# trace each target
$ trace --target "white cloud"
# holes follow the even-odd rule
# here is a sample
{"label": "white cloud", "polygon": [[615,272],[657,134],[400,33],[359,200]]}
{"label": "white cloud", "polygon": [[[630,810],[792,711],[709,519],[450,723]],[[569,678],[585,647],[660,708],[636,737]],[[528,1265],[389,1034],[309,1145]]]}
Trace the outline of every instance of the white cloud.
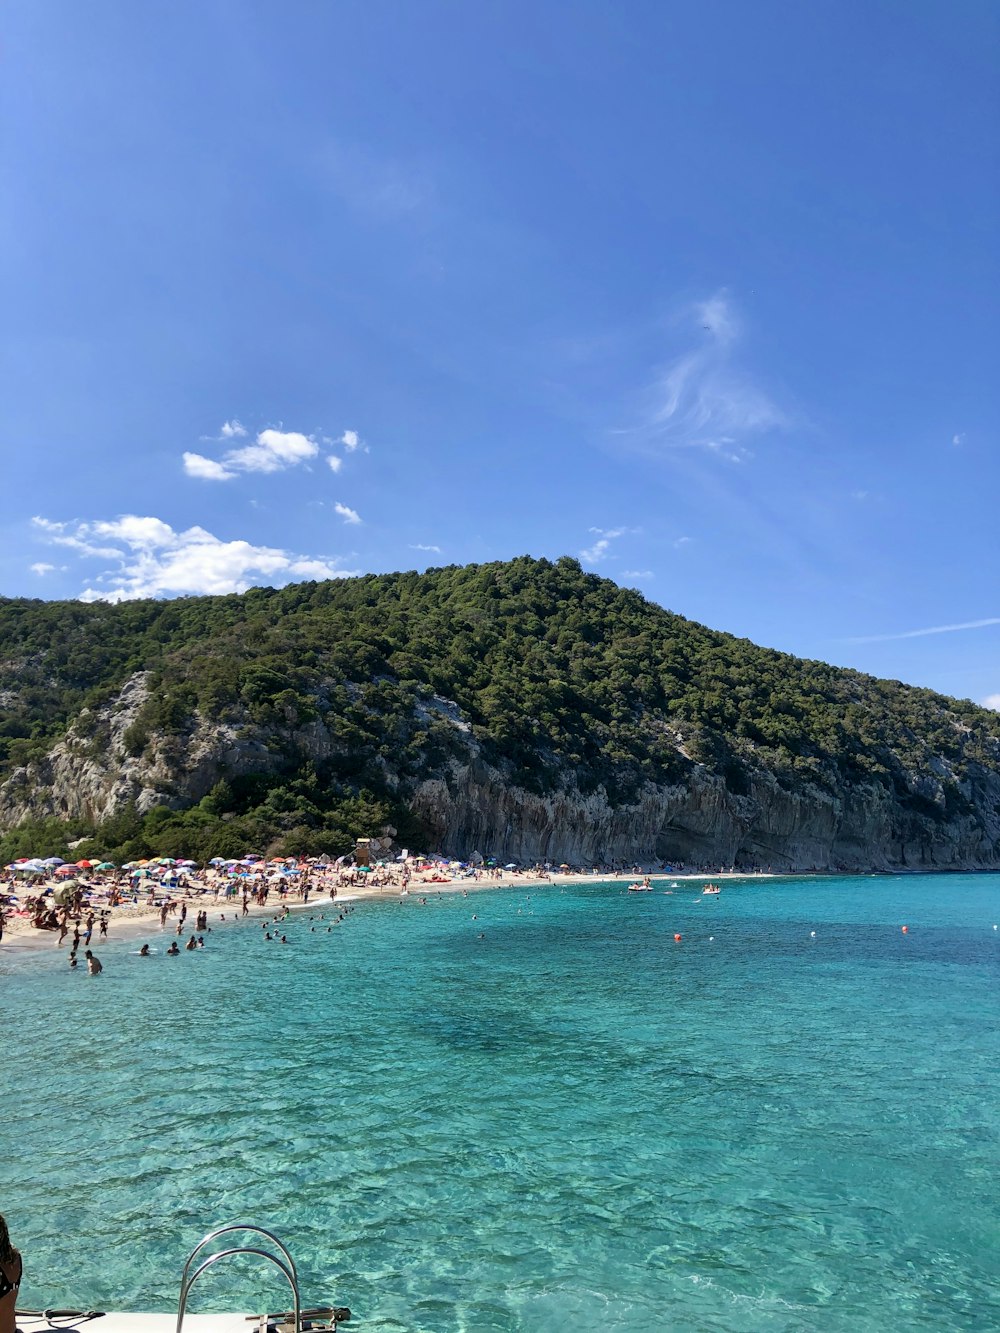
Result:
{"label": "white cloud", "polygon": [[356,511],[338,502],[334,504],[334,511],[343,518],[346,524],[353,525],[361,524],[362,520]]}
{"label": "white cloud", "polygon": [[232,479],[236,474],[217,461],[196,453],[184,451],[183,456],[184,471],[190,476],[201,479],[223,481]]}
{"label": "white cloud", "polygon": [[607,555],[610,548],[611,542],[623,535],[629,530],[625,528],[618,528],[607,530],[592,526],[588,531],[599,538],[591,546],[580,551],[579,556],[585,563],[592,564],[600,563]]}
{"label": "white cloud", "polygon": [[443,550],[438,545],[430,544],[418,544],[410,544],[410,549],[425,552],[441,555]]}
{"label": "white cloud", "polygon": [[965,433],[955,433],[952,438],[952,446],[960,446],[964,443],[965,437]]}
{"label": "white cloud", "polygon": [[[350,453],[368,450],[356,431],[348,430],[336,441],[324,436],[319,438],[299,432],[268,428],[258,431],[252,442],[230,447],[218,461],[199,453],[184,452],[182,457],[184,470],[188,476],[201,480],[221,482],[230,481],[240,474],[253,473],[269,474],[308,464],[319,456],[322,445],[340,444]],[[220,438],[230,441],[248,436],[248,431],[238,420],[234,419],[223,424]],[[325,459],[333,472],[340,471],[343,461],[339,455],[327,454]]]}
{"label": "white cloud", "polygon": [[695,304],[695,313],[702,326],[703,331],[709,331],[718,342],[726,345],[736,340],[741,331],[738,319],[729,302],[725,292],[720,291],[706,301]]}
{"label": "white cloud", "polygon": [[[167,547],[174,543],[176,535],[170,525],[157,518],[126,515],[112,521],[99,521],[92,524],[92,530],[100,536],[115,540],[137,549]],[[188,531],[194,533],[203,533],[201,528],[193,528]]]}
{"label": "white cloud", "polygon": [[85,524],[78,525],[74,530],[70,531],[70,524],[49,520],[36,515],[31,521],[49,543],[70,549],[87,558],[114,559],[119,553],[115,547],[97,546],[89,540],[90,528]]}
{"label": "white cloud", "polygon": [[982,702],[982,706],[996,711],[1000,711],[1000,693],[995,693],[985,697]]}
{"label": "white cloud", "polygon": [[642,431],[648,440],[663,448],[702,448],[730,462],[739,463],[752,456],[743,442],[749,437],[789,427],[789,417],[752,378],[735,363],[733,353],[741,338],[740,322],[724,290],[689,310],[688,323],[698,321],[699,345],[676,358],[662,371],[652,391]]}
{"label": "white cloud", "polygon": [[680,549],[687,544],[689,544],[693,539],[688,536],[678,536],[672,543],[674,549]]}
{"label": "white cloud", "polygon": [[622,572],[622,579],[646,580],[654,577],[653,571],[649,570],[627,570]]}
{"label": "white cloud", "polygon": [[[32,521],[49,542],[72,547],[89,558],[98,555],[115,562],[114,568],[103,570],[81,595],[81,600],[119,602],[133,599],[196,594],[222,594],[244,591],[255,584],[280,586],[297,578],[319,579],[345,577],[349,572],[338,568],[336,561],[296,554],[277,548],[255,545],[243,540],[224,541],[198,526],[179,532],[163,521],[151,516],[125,515],[111,521],[59,523],[39,518]],[[97,548],[91,540],[94,536],[114,544]]]}
{"label": "white cloud", "polygon": [[42,562],[37,562],[30,565],[30,571],[41,577],[54,571],[56,567],[50,563]]}
{"label": "white cloud", "polygon": [[285,432],[273,429],[266,429],[258,433],[255,443],[231,451],[225,455],[224,461],[227,465],[240,471],[271,473],[283,470],[316,457],[319,452],[319,445],[315,440],[299,432]]}
{"label": "white cloud", "polygon": [[610,540],[605,538],[597,541],[590,547],[581,550],[579,554],[581,559],[585,562],[590,564],[594,564],[598,563],[605,558],[610,545]]}
{"label": "white cloud", "polygon": [[861,503],[867,500],[870,496],[870,492],[866,490],[860,489],[852,492],[852,498],[858,502]]}
{"label": "white cloud", "polygon": [[925,628],[902,632],[852,638],[844,641],[854,643],[869,643],[893,641],[981,628],[1000,625],[1000,617],[992,617],[973,621]]}
{"label": "white cloud", "polygon": [[298,578],[307,579],[324,579],[347,576],[342,572],[332,571],[329,563],[322,560],[305,558],[294,560],[289,566],[289,572]]}

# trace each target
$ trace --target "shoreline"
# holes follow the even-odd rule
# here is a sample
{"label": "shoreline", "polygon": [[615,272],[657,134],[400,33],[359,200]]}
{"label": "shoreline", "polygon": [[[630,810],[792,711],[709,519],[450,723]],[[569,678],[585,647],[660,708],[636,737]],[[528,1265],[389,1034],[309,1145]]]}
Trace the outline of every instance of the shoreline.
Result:
{"label": "shoreline", "polygon": [[[263,905],[249,900],[247,914],[242,916],[242,898],[216,899],[210,885],[204,885],[201,892],[179,893],[174,901],[189,905],[184,931],[178,934],[176,913],[168,915],[166,923],[160,926],[160,908],[131,903],[113,908],[97,905],[92,909],[99,921],[100,912],[110,912],[108,937],[95,933],[89,946],[80,945],[79,958],[87,946],[98,956],[101,948],[113,943],[166,938],[186,941],[194,931],[191,924],[198,910],[209,914],[208,928],[214,932],[246,920],[274,920],[286,907],[291,915],[362,903],[398,901],[404,894],[400,880],[382,885],[337,886],[337,897],[330,897],[330,885],[311,885],[309,900],[304,902],[299,892],[283,899],[276,895]],[[647,873],[555,872],[545,875],[503,873],[499,878],[470,879],[458,877],[436,880],[411,879],[407,894],[415,900],[439,894],[471,894],[500,890],[535,890],[558,887],[620,883],[623,887],[648,877],[654,890],[662,890],[663,886],[716,882],[782,881],[796,879],[908,877],[923,874],[991,874],[997,871],[965,871],[957,872],[909,870],[839,872],[833,871],[729,871],[715,872]],[[24,917],[8,917],[0,948],[0,959],[7,952],[21,957],[57,953],[69,957],[72,934],[59,945],[57,932],[37,929]]]}
{"label": "shoreline", "polygon": [[[398,900],[403,894],[400,882],[383,885],[338,887],[336,899],[330,897],[329,888],[310,889],[310,899],[275,897],[263,906],[250,900],[246,917],[242,915],[242,899],[216,900],[210,892],[179,894],[175,901],[188,903],[188,918],[181,936],[176,933],[177,915],[168,915],[166,923],[160,926],[160,908],[143,904],[94,909],[97,919],[102,911],[111,911],[107,938],[98,933],[77,952],[81,959],[84,946],[95,952],[112,943],[162,937],[186,940],[193,931],[187,927],[193,913],[207,911],[212,932],[242,921],[272,919],[286,907],[293,916],[308,910],[328,910],[344,904]],[[620,882],[624,886],[646,877],[641,874],[565,873],[555,872],[546,876],[505,874],[504,878],[476,880],[455,877],[437,881],[411,880],[407,895],[415,899],[441,893],[478,893],[495,890],[556,888],[561,886]],[[9,918],[0,945],[0,956],[9,951],[22,956],[57,952],[69,958],[71,933],[59,945],[57,931],[35,929],[25,918]],[[685,872],[677,874],[649,873],[651,885],[742,880],[776,880],[792,876],[771,872],[726,872],[712,874]]]}

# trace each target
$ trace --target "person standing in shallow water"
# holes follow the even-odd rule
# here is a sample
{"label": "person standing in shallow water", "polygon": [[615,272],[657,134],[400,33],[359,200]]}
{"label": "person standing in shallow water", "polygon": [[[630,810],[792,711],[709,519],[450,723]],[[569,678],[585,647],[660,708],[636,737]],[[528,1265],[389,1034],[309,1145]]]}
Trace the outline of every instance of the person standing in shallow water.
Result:
{"label": "person standing in shallow water", "polygon": [[15,1333],[15,1308],[23,1270],[21,1255],[11,1244],[7,1225],[4,1217],[0,1214],[0,1333]]}

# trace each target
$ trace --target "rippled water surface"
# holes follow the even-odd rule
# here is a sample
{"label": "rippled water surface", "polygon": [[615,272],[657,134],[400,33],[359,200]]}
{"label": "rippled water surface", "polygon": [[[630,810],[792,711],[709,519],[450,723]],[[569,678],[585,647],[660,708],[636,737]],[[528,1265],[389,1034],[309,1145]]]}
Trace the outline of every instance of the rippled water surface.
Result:
{"label": "rippled water surface", "polygon": [[[102,945],[103,977],[70,974],[63,954],[32,955],[0,945],[0,1012],[6,1109],[0,1130],[0,1204],[26,1257],[22,1305],[173,1309],[184,1254],[214,1224],[247,1217],[277,1230],[298,1259],[306,1300],[350,1304],[358,1330],[777,1330],[859,1333],[1000,1328],[1000,931],[998,876],[738,881],[713,900],[682,884],[672,894],[624,895],[622,883],[363,904],[333,930],[308,911],[287,924],[288,945],[265,943],[258,923],[215,928],[205,951],[176,958],[137,958],[135,942]],[[194,1310],[281,1305],[280,1288],[251,1263],[216,1268],[194,1292]]]}

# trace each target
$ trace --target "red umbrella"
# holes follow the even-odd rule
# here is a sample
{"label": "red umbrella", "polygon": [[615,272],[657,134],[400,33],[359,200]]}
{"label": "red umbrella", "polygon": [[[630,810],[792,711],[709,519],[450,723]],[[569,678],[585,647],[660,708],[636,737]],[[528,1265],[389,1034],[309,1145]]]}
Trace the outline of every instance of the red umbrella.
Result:
{"label": "red umbrella", "polygon": [[76,867],[82,869],[87,869],[99,864],[91,860],[83,859],[75,863]]}

